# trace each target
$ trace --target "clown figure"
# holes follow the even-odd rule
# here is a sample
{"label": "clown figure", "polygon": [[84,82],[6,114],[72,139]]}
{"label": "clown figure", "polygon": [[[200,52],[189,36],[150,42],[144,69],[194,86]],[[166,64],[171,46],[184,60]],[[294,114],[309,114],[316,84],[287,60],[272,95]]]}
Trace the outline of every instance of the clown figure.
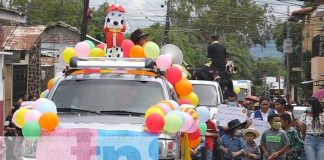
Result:
{"label": "clown figure", "polygon": [[107,46],[106,47],[107,57],[123,57],[122,47],[122,43],[124,38],[123,32],[125,32],[126,28],[126,24],[124,20],[125,9],[120,5],[111,4],[105,11],[106,15],[104,26],[104,30],[106,35],[106,42]]}

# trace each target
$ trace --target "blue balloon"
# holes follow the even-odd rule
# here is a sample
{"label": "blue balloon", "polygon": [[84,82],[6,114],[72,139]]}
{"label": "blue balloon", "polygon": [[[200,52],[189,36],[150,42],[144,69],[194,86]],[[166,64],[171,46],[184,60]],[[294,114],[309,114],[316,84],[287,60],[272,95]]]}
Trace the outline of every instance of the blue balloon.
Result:
{"label": "blue balloon", "polygon": [[208,121],[210,116],[210,112],[208,108],[209,107],[201,106],[199,107],[198,108],[197,106],[196,111],[198,115],[198,119],[199,123],[204,123]]}
{"label": "blue balloon", "polygon": [[172,100],[166,100],[169,102],[174,106],[175,110],[180,110],[180,106],[179,105],[176,101]]}
{"label": "blue balloon", "polygon": [[55,103],[50,100],[46,98],[41,98],[35,101],[35,109],[42,113],[49,112],[57,113],[57,109]]}

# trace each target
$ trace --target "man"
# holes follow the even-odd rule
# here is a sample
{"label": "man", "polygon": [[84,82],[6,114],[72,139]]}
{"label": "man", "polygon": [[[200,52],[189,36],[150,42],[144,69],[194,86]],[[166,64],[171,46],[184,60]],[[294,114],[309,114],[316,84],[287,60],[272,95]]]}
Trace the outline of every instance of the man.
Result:
{"label": "man", "polygon": [[225,75],[226,65],[226,61],[227,57],[226,48],[218,42],[219,38],[220,37],[216,35],[212,35],[210,39],[211,43],[208,47],[208,58],[210,58],[212,62],[210,67],[218,70],[219,74],[223,79]]}
{"label": "man", "polygon": [[148,37],[150,33],[145,33],[140,29],[135,30],[133,33],[132,33],[130,37],[134,44],[137,45],[144,46],[145,43],[148,42]]}

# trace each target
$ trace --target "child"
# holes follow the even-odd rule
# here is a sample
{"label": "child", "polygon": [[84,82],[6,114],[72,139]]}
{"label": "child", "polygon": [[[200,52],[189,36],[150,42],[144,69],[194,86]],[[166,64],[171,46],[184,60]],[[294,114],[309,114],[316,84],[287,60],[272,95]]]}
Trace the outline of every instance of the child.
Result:
{"label": "child", "polygon": [[192,160],[202,160],[202,150],[205,146],[206,142],[205,140],[205,136],[203,134],[201,137],[201,142],[199,146],[193,149],[194,148],[190,148],[190,152],[191,154]]}
{"label": "child", "polygon": [[221,149],[224,153],[224,160],[240,160],[242,157],[244,150],[243,150],[245,147],[245,143],[242,137],[240,136],[242,135],[241,130],[246,124],[246,122],[242,123],[237,119],[228,122],[228,129],[226,132],[226,134],[222,136],[221,143]]}
{"label": "child", "polygon": [[260,152],[259,147],[254,140],[260,136],[259,132],[256,129],[250,128],[243,130],[243,135],[245,139],[246,143],[246,145],[243,152],[244,156],[242,159],[243,160],[258,160],[262,157],[261,156]]}
{"label": "child", "polygon": [[261,147],[264,153],[264,160],[285,160],[286,158],[286,151],[289,145],[289,140],[285,131],[281,130],[280,131],[281,124],[281,120],[278,114],[271,114],[273,115],[269,115],[268,119],[269,125],[270,123],[271,128],[263,132],[261,139]]}
{"label": "child", "polygon": [[289,139],[290,143],[289,147],[287,151],[287,156],[288,160],[298,160],[299,154],[300,154],[303,147],[303,141],[301,137],[299,132],[291,126],[291,122],[292,122],[290,115],[286,113],[285,113],[280,116],[283,130],[285,130]]}

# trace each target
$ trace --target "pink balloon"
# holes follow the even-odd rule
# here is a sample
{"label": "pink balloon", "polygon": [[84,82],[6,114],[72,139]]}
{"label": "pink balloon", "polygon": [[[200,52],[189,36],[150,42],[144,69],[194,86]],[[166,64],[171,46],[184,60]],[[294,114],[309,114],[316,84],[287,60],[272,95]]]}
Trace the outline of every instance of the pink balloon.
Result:
{"label": "pink balloon", "polygon": [[170,107],[168,107],[170,106],[164,103],[158,103],[160,104],[156,104],[159,106],[163,108],[163,109],[166,113],[166,114],[170,112],[171,111],[172,111]]}
{"label": "pink balloon", "polygon": [[185,119],[185,123],[184,121],[183,126],[180,130],[180,131],[185,132],[189,130],[194,124],[195,122],[193,118],[190,114],[182,112]]}
{"label": "pink balloon", "polygon": [[32,121],[36,121],[37,123],[40,117],[41,117],[41,113],[37,110],[31,110],[27,112],[24,117],[24,122],[26,123]]}
{"label": "pink balloon", "polygon": [[134,44],[131,40],[127,39],[124,39],[122,44],[123,56],[123,57],[128,58],[129,56],[130,49],[134,46]]}
{"label": "pink balloon", "polygon": [[188,133],[192,133],[196,131],[199,127],[198,126],[198,121],[193,125],[192,126],[189,130],[187,130]]}
{"label": "pink balloon", "polygon": [[91,49],[90,49],[89,45],[85,42],[80,42],[78,43],[77,43],[75,47],[76,55],[79,57],[87,57],[89,54]]}
{"label": "pink balloon", "polygon": [[171,67],[172,61],[172,59],[170,55],[160,55],[156,60],[157,67],[163,70],[165,70]]}

